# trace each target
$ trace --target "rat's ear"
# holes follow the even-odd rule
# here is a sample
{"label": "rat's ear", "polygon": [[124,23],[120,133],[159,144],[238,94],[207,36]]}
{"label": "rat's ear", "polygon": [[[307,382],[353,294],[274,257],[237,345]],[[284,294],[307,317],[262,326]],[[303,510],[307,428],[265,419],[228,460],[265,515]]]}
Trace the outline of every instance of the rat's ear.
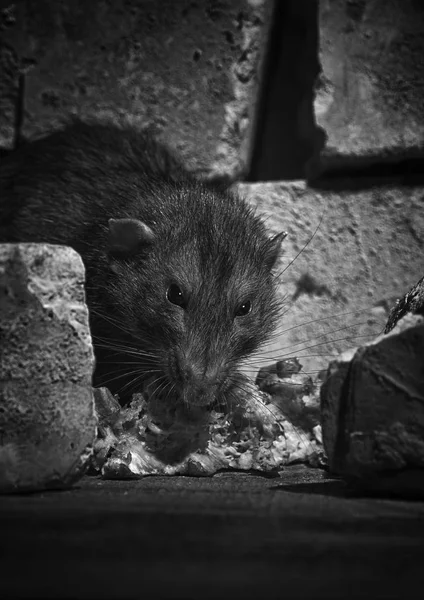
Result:
{"label": "rat's ear", "polygon": [[282,243],[287,236],[287,232],[282,232],[269,239],[266,245],[265,259],[265,263],[270,271],[272,270],[281,254],[281,247]]}
{"label": "rat's ear", "polygon": [[150,227],[140,220],[128,218],[115,219],[111,218],[108,222],[109,228],[109,252],[113,255],[127,256],[136,253],[154,242],[155,236]]}

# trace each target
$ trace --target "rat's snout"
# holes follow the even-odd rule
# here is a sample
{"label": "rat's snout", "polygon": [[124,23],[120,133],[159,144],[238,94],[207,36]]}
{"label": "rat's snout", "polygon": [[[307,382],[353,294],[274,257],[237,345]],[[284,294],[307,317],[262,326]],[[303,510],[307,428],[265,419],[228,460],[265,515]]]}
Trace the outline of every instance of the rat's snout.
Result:
{"label": "rat's snout", "polygon": [[188,404],[199,406],[206,406],[212,403],[216,398],[220,385],[220,378],[221,370],[218,365],[212,365],[205,363],[198,358],[194,359],[179,352],[175,357],[174,369],[175,375],[175,381],[179,392],[183,400]]}

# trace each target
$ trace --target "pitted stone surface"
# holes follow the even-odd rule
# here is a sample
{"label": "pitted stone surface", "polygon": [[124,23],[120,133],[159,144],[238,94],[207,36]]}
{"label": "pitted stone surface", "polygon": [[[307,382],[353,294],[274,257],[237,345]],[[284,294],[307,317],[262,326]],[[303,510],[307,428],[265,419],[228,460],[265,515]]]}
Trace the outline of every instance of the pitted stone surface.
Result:
{"label": "pitted stone surface", "polygon": [[353,2],[342,0],[321,0],[319,4],[320,60],[322,71],[316,86],[315,111],[317,124],[324,130],[327,140],[323,155],[327,159],[342,157],[364,158],[372,156],[382,157],[405,152],[422,151],[424,140],[424,106],[422,100],[424,92],[424,79],[422,69],[424,13],[424,4],[411,0],[364,0]]}
{"label": "pitted stone surface", "polygon": [[276,271],[279,275],[281,296],[284,307],[280,326],[273,339],[256,358],[249,359],[252,370],[289,356],[298,356],[307,373],[326,368],[331,357],[352,346],[357,346],[375,338],[384,328],[390,308],[422,274],[422,244],[420,231],[424,231],[424,191],[423,187],[376,186],[371,189],[354,191],[333,191],[315,190],[300,182],[241,184],[237,188],[266,220],[270,232],[288,231],[288,235],[283,244],[283,254]]}
{"label": "pitted stone surface", "polygon": [[84,293],[84,267],[78,254],[68,247],[29,244],[2,244],[0,250],[0,490],[5,492],[67,486],[81,474],[96,434],[96,421],[91,383],[94,358],[88,324],[88,315]]}
{"label": "pitted stone surface", "polygon": [[363,485],[374,490],[383,489],[390,492],[424,492],[424,317],[410,314],[400,320],[392,331],[366,346],[346,353],[330,364],[327,380],[321,388],[322,423],[324,444],[332,471],[347,477],[363,480]]}
{"label": "pitted stone surface", "polygon": [[192,2],[188,0],[152,0],[105,3],[100,1],[68,0],[56,3],[49,0],[39,0],[36,10],[31,2],[13,3],[14,24],[7,32],[7,42],[21,60],[31,61],[32,66],[25,79],[25,117],[23,133],[27,136],[35,136],[58,127],[63,120],[71,115],[111,119],[117,122],[131,123],[135,128],[150,127],[156,135],[170,144],[189,168],[205,176],[236,176],[246,169],[250,151],[250,135],[257,97],[262,60],[270,23],[272,3],[265,0],[225,0],[217,2]]}

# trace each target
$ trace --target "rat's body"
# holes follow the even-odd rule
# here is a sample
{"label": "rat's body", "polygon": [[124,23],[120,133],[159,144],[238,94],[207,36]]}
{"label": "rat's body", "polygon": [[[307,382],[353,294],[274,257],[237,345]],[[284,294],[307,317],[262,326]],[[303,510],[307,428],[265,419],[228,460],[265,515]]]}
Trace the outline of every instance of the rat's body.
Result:
{"label": "rat's body", "polygon": [[282,235],[270,239],[261,220],[254,215],[243,200],[232,194],[202,184],[183,171],[164,148],[133,130],[123,130],[110,125],[90,125],[76,123],[45,138],[25,144],[2,160],[0,171],[0,242],[39,242],[69,245],[81,254],[86,268],[86,294],[97,364],[94,384],[105,385],[122,397],[139,389],[141,381],[153,378],[164,396],[179,396],[189,403],[207,405],[230,389],[238,363],[256,349],[273,330],[278,312],[275,284],[271,271],[279,252]]}

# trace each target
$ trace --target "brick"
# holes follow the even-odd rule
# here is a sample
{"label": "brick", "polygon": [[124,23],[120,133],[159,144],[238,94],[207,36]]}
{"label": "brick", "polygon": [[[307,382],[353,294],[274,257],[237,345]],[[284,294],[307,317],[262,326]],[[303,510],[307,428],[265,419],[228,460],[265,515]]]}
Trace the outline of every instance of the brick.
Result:
{"label": "brick", "polygon": [[239,184],[238,189],[265,219],[271,232],[287,231],[288,235],[283,244],[283,255],[276,271],[280,280],[280,292],[285,308],[276,336],[256,357],[248,360],[253,372],[263,365],[290,356],[299,356],[305,372],[312,373],[326,368],[330,359],[346,349],[373,339],[382,332],[390,309],[398,298],[422,275],[422,248],[421,233],[424,229],[424,191],[422,187],[378,186],[365,190],[336,191],[314,189],[301,182]]}
{"label": "brick", "polygon": [[363,0],[355,2],[344,0],[321,0],[320,5],[319,27],[320,35],[320,59],[322,70],[316,89],[315,110],[317,124],[324,130],[327,138],[323,154],[325,160],[350,157],[388,156],[404,152],[413,152],[424,144],[424,106],[422,102],[424,91],[424,79],[422,71],[424,12],[424,4],[410,0]]}
{"label": "brick", "polygon": [[105,3],[100,1],[66,0],[57,4],[47,0],[29,1],[14,4],[16,23],[8,35],[8,41],[20,58],[35,64],[26,77],[24,134],[36,135],[56,127],[69,115],[93,116],[131,123],[136,127],[149,127],[173,146],[191,169],[205,176],[226,175],[234,177],[245,170],[250,150],[250,133],[256,101],[262,52],[268,32],[272,2],[245,0],[194,3],[188,0],[151,0]]}
{"label": "brick", "polygon": [[350,479],[368,490],[396,493],[424,493],[424,317],[410,314],[400,320],[392,332],[379,338],[371,344],[346,354],[330,365],[327,379],[321,390],[322,426],[323,439],[331,471]]}
{"label": "brick", "polygon": [[2,244],[0,250],[0,491],[5,492],[36,490],[69,486],[82,474],[96,435],[96,421],[91,383],[94,358],[88,324],[88,315],[84,293],[84,267],[78,254],[67,247],[30,244]]}

